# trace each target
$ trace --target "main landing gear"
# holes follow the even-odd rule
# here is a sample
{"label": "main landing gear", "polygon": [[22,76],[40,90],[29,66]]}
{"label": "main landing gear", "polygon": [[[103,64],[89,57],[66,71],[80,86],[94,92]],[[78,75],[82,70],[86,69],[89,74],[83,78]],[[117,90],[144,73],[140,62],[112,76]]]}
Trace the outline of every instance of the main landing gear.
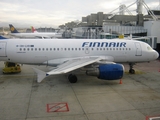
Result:
{"label": "main landing gear", "polygon": [[68,77],[69,82],[72,83],[76,83],[77,82],[77,78],[76,75],[73,74],[69,74]]}
{"label": "main landing gear", "polygon": [[135,65],[135,63],[129,63],[130,68],[129,71],[130,74],[135,74],[135,70],[133,69],[133,65]]}

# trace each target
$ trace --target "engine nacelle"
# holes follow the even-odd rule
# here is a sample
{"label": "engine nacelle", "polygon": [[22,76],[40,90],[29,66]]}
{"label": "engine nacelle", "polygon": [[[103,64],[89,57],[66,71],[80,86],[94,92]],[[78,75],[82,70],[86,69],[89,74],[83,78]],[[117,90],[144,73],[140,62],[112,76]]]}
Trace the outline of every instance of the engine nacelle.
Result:
{"label": "engine nacelle", "polygon": [[94,69],[95,70],[91,70],[87,71],[86,72],[87,75],[96,76],[100,79],[107,80],[114,80],[121,79],[123,76],[124,70],[124,66],[121,64],[102,64],[104,65],[99,65],[99,67]]}

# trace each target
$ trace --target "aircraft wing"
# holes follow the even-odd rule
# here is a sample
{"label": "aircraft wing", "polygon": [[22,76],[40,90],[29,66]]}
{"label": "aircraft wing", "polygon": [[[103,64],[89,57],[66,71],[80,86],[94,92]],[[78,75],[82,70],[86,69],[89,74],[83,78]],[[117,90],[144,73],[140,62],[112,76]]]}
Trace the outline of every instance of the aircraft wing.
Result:
{"label": "aircraft wing", "polygon": [[36,68],[33,68],[34,70],[37,74],[37,82],[41,82],[44,78],[50,75],[53,75],[64,74],[77,69],[85,66],[99,61],[104,59],[104,57],[81,57],[83,58],[72,59],[67,61],[63,63],[58,66],[54,70],[47,72],[42,71]]}
{"label": "aircraft wing", "polygon": [[55,69],[51,71],[46,73],[48,75],[52,75],[61,74],[68,73],[69,72],[85,66],[91,64],[95,62],[97,62],[103,58],[99,57],[89,57],[87,58],[80,58],[66,61],[66,62],[60,65]]}

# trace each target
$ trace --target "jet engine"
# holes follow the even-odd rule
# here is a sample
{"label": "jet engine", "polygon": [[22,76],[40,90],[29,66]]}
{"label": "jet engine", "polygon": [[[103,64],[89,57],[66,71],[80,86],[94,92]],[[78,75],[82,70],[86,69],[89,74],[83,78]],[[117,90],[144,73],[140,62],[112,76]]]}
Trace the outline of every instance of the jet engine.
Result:
{"label": "jet engine", "polygon": [[121,64],[102,64],[100,65],[96,68],[93,70],[87,70],[86,73],[87,75],[94,76],[98,77],[99,79],[108,80],[114,80],[121,79],[123,76],[124,70],[124,66]]}

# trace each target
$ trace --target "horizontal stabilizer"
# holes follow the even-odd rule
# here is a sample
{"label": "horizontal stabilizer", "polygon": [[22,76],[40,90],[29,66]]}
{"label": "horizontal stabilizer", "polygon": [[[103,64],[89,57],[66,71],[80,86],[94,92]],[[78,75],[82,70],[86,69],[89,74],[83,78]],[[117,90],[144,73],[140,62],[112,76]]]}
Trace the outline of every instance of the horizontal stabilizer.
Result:
{"label": "horizontal stabilizer", "polygon": [[8,39],[2,36],[0,36],[0,39]]}
{"label": "horizontal stabilizer", "polygon": [[39,83],[46,77],[46,73],[45,72],[40,70],[36,68],[32,68],[34,67],[31,68],[37,73],[37,82]]}

